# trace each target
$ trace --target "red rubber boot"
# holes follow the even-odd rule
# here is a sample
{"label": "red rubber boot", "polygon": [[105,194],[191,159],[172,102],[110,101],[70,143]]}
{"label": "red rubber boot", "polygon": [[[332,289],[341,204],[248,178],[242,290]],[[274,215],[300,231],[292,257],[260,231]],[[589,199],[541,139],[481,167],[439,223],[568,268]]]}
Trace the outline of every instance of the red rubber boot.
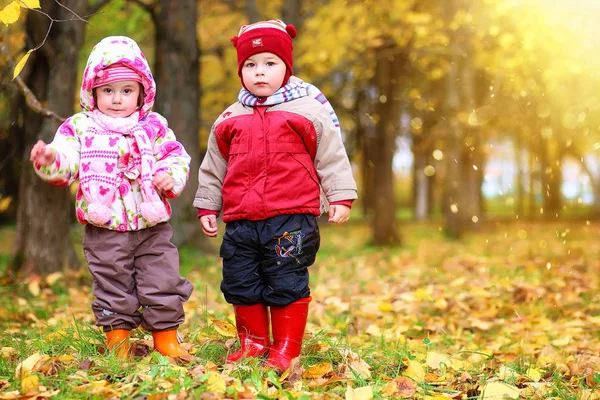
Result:
{"label": "red rubber boot", "polygon": [[270,341],[269,326],[269,316],[267,308],[264,304],[259,303],[251,306],[233,305],[236,318],[236,326],[240,342],[240,349],[227,357],[227,362],[229,363],[237,361],[242,358],[251,357],[257,357],[263,355],[269,350]]}
{"label": "red rubber boot", "polygon": [[284,307],[271,307],[271,313],[273,337],[274,342],[270,349],[269,357],[267,361],[267,365],[282,371],[286,370],[289,366],[292,359],[300,355],[304,332],[306,325],[308,313],[308,305],[312,298],[309,297],[299,300]]}

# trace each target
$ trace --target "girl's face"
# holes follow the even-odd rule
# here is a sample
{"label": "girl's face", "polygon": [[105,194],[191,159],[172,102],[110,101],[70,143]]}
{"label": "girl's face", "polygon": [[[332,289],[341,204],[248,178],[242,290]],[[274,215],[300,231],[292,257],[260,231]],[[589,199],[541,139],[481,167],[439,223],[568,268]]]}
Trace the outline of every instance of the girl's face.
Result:
{"label": "girl's face", "polygon": [[129,116],[138,109],[139,104],[138,100],[141,94],[141,85],[137,81],[129,80],[124,81],[119,81],[94,88],[97,106],[102,113],[115,118],[120,117],[125,118]]}
{"label": "girl's face", "polygon": [[245,87],[257,97],[266,97],[272,95],[282,86],[284,77],[285,77],[287,68],[284,62],[276,55],[272,53],[264,52],[252,56],[245,60],[242,69],[242,77]]}

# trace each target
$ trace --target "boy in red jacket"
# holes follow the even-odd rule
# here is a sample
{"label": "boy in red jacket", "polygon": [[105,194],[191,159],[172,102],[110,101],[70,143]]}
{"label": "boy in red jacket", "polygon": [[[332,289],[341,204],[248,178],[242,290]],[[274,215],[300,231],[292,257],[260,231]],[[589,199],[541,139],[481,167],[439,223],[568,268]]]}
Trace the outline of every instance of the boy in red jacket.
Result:
{"label": "boy in red jacket", "polygon": [[[320,242],[317,218],[321,213],[321,189],[327,198],[330,223],[342,224],[348,220],[352,201],[357,198],[357,190],[334,110],[316,87],[292,76],[293,58],[292,38],[296,36],[296,28],[277,19],[244,26],[232,41],[237,50],[238,72],[243,86],[236,102],[221,114],[212,127],[207,152],[199,171],[199,185],[194,201],[203,231],[209,238],[217,235],[217,216],[221,213],[226,226],[220,253],[223,260],[223,277],[221,289],[227,302],[234,306],[237,330],[241,342],[239,351],[229,355],[226,361],[233,362],[245,357],[256,357],[269,353],[267,364],[280,370],[287,369],[292,359],[300,355],[310,298],[308,267],[314,263]],[[271,345],[269,331],[269,307],[273,338]]]}

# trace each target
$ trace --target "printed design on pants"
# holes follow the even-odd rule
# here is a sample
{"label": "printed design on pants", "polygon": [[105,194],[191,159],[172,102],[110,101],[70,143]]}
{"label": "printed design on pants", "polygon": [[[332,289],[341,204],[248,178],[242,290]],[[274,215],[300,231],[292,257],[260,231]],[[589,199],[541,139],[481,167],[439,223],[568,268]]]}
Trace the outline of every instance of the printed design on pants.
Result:
{"label": "printed design on pants", "polygon": [[302,254],[302,249],[303,239],[306,235],[301,232],[301,230],[291,232],[284,232],[284,234],[277,239],[277,244],[275,245],[275,249],[277,256],[282,257],[289,257],[294,258],[299,264],[300,262],[296,256]]}

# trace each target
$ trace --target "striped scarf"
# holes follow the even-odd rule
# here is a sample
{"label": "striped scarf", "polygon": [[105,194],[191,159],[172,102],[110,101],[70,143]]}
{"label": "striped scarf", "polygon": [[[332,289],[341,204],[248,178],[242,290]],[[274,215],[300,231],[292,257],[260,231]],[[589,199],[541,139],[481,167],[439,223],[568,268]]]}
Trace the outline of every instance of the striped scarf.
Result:
{"label": "striped scarf", "polygon": [[307,96],[314,98],[322,104],[328,110],[337,132],[341,135],[341,132],[339,120],[333,108],[325,96],[317,87],[294,76],[291,76],[287,84],[283,86],[272,95],[265,99],[257,97],[243,87],[238,96],[239,103],[249,106],[271,106]]}

